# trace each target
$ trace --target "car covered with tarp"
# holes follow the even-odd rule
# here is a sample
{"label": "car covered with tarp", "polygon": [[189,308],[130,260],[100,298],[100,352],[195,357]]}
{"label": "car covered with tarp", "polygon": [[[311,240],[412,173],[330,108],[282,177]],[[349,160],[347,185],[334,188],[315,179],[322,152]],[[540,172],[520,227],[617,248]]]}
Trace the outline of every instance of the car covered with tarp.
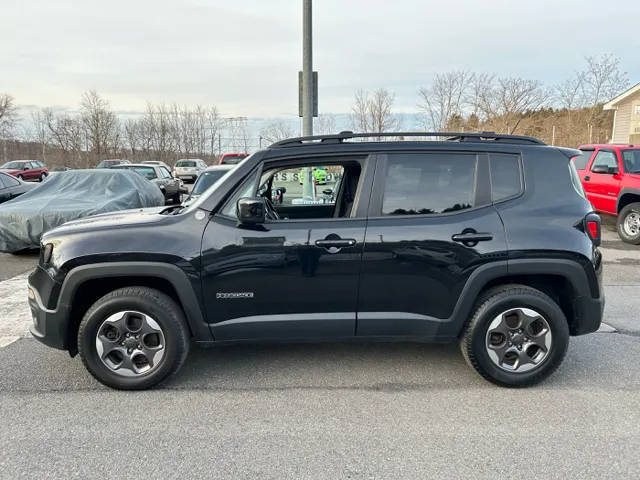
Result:
{"label": "car covered with tarp", "polygon": [[48,179],[39,186],[15,199],[0,205],[0,251],[13,252],[29,249],[39,248],[40,240],[44,233],[69,221],[103,213],[125,210],[160,206],[164,206],[164,197],[158,187],[133,171],[105,169],[106,170],[78,170],[62,172]]}

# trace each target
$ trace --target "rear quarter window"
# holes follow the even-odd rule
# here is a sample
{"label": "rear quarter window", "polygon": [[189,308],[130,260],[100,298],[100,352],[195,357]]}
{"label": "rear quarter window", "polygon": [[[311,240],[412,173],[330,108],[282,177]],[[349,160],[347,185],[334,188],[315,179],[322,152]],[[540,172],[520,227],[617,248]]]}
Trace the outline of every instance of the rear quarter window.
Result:
{"label": "rear quarter window", "polygon": [[519,155],[509,154],[492,154],[490,156],[491,183],[492,189],[492,201],[495,202],[514,197],[520,194],[523,189],[521,164]]}

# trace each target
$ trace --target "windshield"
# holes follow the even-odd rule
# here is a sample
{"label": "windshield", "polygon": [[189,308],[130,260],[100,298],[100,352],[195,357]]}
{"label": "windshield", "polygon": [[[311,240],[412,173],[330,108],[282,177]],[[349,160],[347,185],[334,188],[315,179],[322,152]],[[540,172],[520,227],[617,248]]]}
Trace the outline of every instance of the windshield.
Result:
{"label": "windshield", "polygon": [[230,170],[223,169],[218,170],[206,171],[201,173],[196,182],[191,193],[192,196],[200,195],[220,179]]}
{"label": "windshield", "polygon": [[623,150],[622,153],[624,168],[625,172],[630,173],[640,173],[640,149],[633,150]]}
{"label": "windshield", "polygon": [[7,169],[19,169],[23,168],[24,162],[12,161],[14,162],[10,162],[6,163],[0,167],[0,168]]}
{"label": "windshield", "polygon": [[176,167],[194,167],[196,166],[196,162],[194,161],[179,161],[176,163]]}
{"label": "windshield", "polygon": [[133,166],[124,165],[120,165],[115,168],[122,169],[132,170],[143,176],[149,180],[152,180],[157,178],[153,167]]}

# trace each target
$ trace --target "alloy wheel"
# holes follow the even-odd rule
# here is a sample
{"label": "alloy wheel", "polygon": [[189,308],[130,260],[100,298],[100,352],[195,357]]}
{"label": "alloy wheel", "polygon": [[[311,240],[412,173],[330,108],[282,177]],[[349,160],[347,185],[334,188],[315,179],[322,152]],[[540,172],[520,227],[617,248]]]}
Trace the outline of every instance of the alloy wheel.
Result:
{"label": "alloy wheel", "polygon": [[633,237],[637,236],[640,232],[640,213],[635,211],[631,211],[624,219],[623,227],[625,232],[628,236]]}
{"label": "alloy wheel", "polygon": [[164,331],[153,318],[143,313],[134,311],[122,311],[109,316],[102,324],[98,330],[95,342],[97,353],[103,364],[116,374],[128,377],[144,375],[158,368],[164,356],[166,347]]}
{"label": "alloy wheel", "polygon": [[529,308],[514,308],[498,314],[491,322],[487,331],[485,344],[488,355],[492,362],[501,369],[510,372],[521,373],[530,371],[542,364],[549,355],[552,343],[552,333],[548,322],[541,314]]}

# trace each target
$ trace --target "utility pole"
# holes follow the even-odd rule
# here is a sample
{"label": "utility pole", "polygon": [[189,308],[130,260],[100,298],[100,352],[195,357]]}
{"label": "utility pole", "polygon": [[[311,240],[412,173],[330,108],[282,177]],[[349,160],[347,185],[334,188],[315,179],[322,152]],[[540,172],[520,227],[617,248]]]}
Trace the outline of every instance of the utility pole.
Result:
{"label": "utility pole", "polygon": [[[312,47],[312,0],[303,0],[303,67],[302,74],[303,86],[302,90],[303,96],[303,136],[308,136],[313,135],[313,113],[314,101]],[[314,200],[314,189],[312,172],[309,166],[304,169],[303,196],[304,199]]]}

